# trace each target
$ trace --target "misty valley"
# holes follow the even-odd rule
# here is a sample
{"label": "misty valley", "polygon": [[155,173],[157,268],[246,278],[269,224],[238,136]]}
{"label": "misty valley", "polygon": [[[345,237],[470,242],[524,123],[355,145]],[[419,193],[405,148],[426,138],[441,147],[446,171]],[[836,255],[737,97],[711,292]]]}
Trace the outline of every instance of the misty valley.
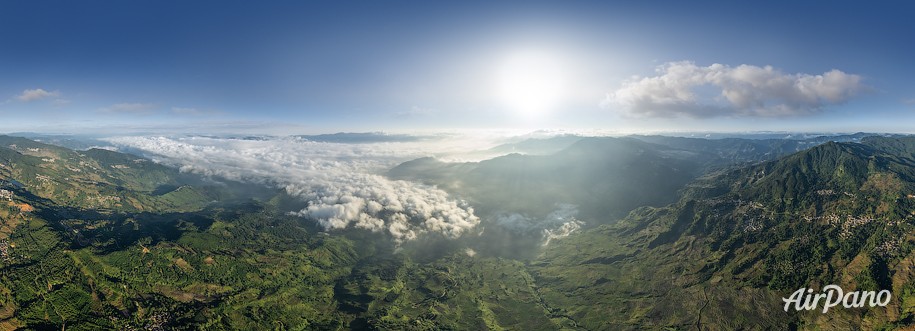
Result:
{"label": "misty valley", "polygon": [[[861,134],[770,137],[753,135],[713,138],[638,135],[615,137],[564,135],[513,138],[483,149],[452,148],[448,138],[355,133],[315,136],[214,136],[85,138],[62,136],[0,136],[0,330],[31,329],[66,330],[277,329],[461,330],[792,329],[892,329],[911,322],[915,313],[915,138],[908,135]],[[829,290],[892,293],[882,307],[835,305],[828,311],[785,308],[784,298],[804,296],[803,287],[816,292],[833,283]]]}

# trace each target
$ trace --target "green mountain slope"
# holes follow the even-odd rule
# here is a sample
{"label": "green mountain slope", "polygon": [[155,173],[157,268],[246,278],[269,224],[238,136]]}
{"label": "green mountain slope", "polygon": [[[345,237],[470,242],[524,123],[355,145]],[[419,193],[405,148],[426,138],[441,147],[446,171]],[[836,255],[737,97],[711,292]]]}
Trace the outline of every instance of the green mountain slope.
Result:
{"label": "green mountain slope", "polygon": [[135,156],[97,149],[80,152],[16,137],[0,136],[0,183],[9,186],[20,186],[39,197],[50,200],[54,203],[77,208],[103,209],[121,211],[177,211],[198,210],[211,201],[202,189],[187,187],[179,199],[160,194],[152,194],[160,187],[179,187],[186,184],[178,171]]}
{"label": "green mountain slope", "polygon": [[[556,241],[531,268],[547,304],[563,307],[577,321],[592,329],[701,326],[710,329],[760,328],[773,329],[789,327],[840,329],[857,326],[867,329],[892,328],[912,319],[913,261],[915,194],[915,169],[911,159],[892,154],[911,147],[912,139],[874,138],[858,143],[828,143],[761,165],[711,174],[690,185],[679,202],[665,207],[637,209],[621,222]],[[811,287],[816,289],[835,283],[848,291],[890,289],[895,296],[887,308],[834,310],[829,313],[783,311],[782,297],[788,297],[796,288]],[[594,307],[594,302],[607,302],[606,306]]]}

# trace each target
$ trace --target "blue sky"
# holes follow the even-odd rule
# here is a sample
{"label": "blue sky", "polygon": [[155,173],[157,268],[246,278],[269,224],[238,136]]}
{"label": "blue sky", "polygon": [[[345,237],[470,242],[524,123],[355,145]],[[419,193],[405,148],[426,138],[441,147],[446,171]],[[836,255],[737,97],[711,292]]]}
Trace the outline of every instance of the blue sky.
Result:
{"label": "blue sky", "polygon": [[909,18],[915,6],[902,1],[869,3],[622,1],[600,2],[563,1],[549,2],[335,1],[257,2],[235,1],[38,1],[0,1],[0,117],[0,131],[94,132],[103,131],[250,131],[304,133],[512,128],[594,129],[623,132],[668,130],[693,131],[779,130],[915,132],[915,86],[911,77],[915,72],[915,23]]}

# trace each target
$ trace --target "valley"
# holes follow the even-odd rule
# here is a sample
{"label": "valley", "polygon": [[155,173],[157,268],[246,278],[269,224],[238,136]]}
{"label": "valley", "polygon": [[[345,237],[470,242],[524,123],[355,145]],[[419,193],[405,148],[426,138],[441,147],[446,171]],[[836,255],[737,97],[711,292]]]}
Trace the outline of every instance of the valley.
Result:
{"label": "valley", "polygon": [[[15,137],[0,137],[4,206],[0,211],[0,327],[4,329],[262,329],[467,329],[580,330],[635,329],[843,328],[855,325],[892,329],[914,318],[912,308],[915,218],[915,141],[910,137],[872,135],[804,141],[716,140],[666,137],[580,138],[560,150],[542,154],[511,154],[480,162],[448,163],[427,157],[403,163],[386,173],[390,178],[432,184],[468,201],[482,220],[478,231],[451,240],[425,233],[414,240],[398,241],[384,233],[355,228],[328,231],[312,219],[287,212],[298,204],[284,191],[216,177],[193,175],[136,156],[103,150],[77,151]],[[820,288],[831,283],[852,290],[890,290],[893,295],[888,307],[833,309],[829,313],[784,311],[782,299],[801,287]]]}

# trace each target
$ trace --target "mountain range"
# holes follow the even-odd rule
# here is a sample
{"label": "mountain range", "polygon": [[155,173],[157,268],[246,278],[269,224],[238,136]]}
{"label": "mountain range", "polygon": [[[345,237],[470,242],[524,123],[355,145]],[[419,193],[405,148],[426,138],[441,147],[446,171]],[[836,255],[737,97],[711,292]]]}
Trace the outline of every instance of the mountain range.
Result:
{"label": "mountain range", "polygon": [[[559,329],[895,329],[912,323],[915,265],[915,136],[857,134],[796,139],[711,139],[652,136],[539,138],[496,147],[495,152],[518,152],[478,162],[446,162],[428,157],[406,162],[387,171],[388,178],[431,184],[469,202],[483,221],[478,232],[457,239],[423,238],[398,244],[383,234],[354,228],[327,232],[312,220],[287,213],[295,202],[282,189],[184,173],[141,157],[103,149],[74,150],[18,137],[0,137],[0,330],[29,329],[494,329],[548,330]],[[783,299],[799,288],[820,288],[831,283],[848,290],[890,290],[893,296],[887,307],[836,309],[829,312],[782,310]]]}

